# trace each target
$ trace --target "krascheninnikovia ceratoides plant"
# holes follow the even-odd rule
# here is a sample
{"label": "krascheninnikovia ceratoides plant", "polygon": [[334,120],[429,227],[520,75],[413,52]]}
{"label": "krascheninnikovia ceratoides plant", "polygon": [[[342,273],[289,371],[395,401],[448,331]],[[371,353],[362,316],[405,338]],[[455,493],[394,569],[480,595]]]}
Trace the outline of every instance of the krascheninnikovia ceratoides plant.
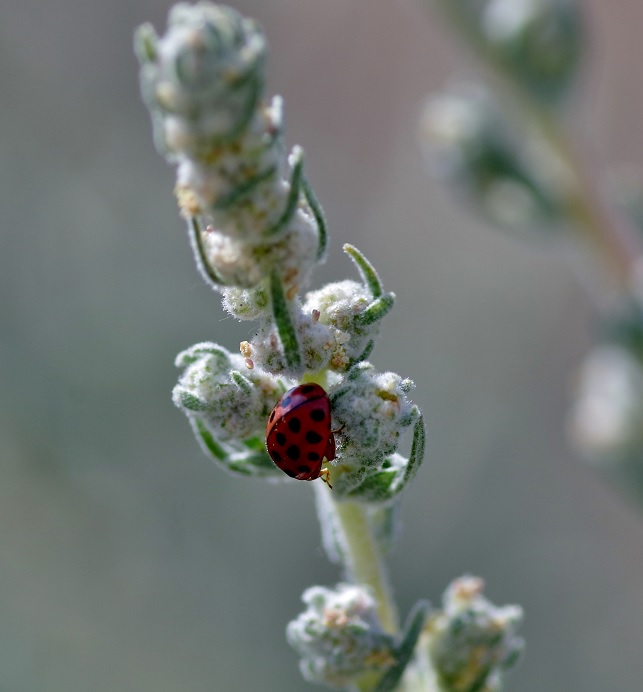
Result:
{"label": "krascheninnikovia ceratoides plant", "polygon": [[[399,495],[416,474],[423,458],[425,434],[421,412],[407,397],[414,383],[393,373],[378,373],[366,360],[372,351],[382,318],[393,308],[394,294],[385,291],[375,269],[354,246],[344,245],[362,280],[336,282],[301,296],[313,269],[325,259],[327,238],[324,216],[303,171],[303,151],[296,146],[288,156],[283,145],[282,99],[263,100],[266,41],[257,24],[229,8],[204,2],[195,5],[179,4],[170,11],[168,32],[161,38],[146,24],[135,35],[143,95],[151,113],[157,147],[178,170],[176,192],[199,270],[206,281],[221,295],[224,308],[235,318],[259,322],[254,336],[235,354],[212,342],[200,343],[180,353],[175,363],[183,370],[172,398],[188,417],[204,451],[227,470],[238,475],[288,481],[267,455],[264,438],[267,418],[276,401],[289,388],[301,382],[315,382],[328,390],[338,445],[336,461],[328,466],[333,490],[315,482],[324,546],[331,560],[341,563],[349,582],[333,589],[311,588],[303,596],[309,609],[288,627],[288,639],[302,657],[302,671],[306,679],[336,687],[366,690],[492,690],[506,660],[487,656],[492,663],[474,680],[476,686],[447,687],[430,651],[436,650],[436,631],[422,635],[429,607],[420,601],[401,632],[382,558],[397,535]],[[481,652],[470,647],[450,650],[455,659],[471,665]],[[400,434],[410,427],[413,436],[408,459],[398,452]],[[501,625],[504,637],[518,647],[514,633],[519,616]],[[447,610],[431,616],[449,619]]]}

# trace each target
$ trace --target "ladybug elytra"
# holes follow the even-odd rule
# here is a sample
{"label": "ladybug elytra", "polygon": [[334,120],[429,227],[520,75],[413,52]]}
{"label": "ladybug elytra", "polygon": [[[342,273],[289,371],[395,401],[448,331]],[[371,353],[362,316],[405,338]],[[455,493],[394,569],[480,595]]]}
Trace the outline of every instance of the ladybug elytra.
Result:
{"label": "ladybug elytra", "polygon": [[313,480],[320,477],[327,482],[328,471],[322,468],[324,456],[329,462],[335,458],[335,441],[331,426],[331,410],[329,396],[322,387],[316,384],[309,383],[296,386],[284,394],[276,404],[269,418],[266,431],[266,444],[268,453],[277,467],[291,477],[300,480]]}

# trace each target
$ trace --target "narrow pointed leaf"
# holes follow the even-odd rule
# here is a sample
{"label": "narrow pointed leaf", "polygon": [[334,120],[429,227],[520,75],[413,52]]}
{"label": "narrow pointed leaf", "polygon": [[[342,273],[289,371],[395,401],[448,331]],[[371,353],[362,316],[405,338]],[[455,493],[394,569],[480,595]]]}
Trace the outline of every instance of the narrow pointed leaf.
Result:
{"label": "narrow pointed leaf", "polygon": [[321,260],[325,256],[327,247],[328,239],[327,226],[324,213],[322,208],[313,192],[311,187],[305,176],[302,176],[302,187],[305,197],[317,224],[318,230],[318,241],[317,260]]}
{"label": "narrow pointed leaf", "polygon": [[189,237],[195,260],[199,272],[207,283],[216,289],[227,285],[225,281],[219,276],[209,262],[205,254],[205,250],[203,245],[202,232],[200,225],[196,217],[190,217],[188,225]]}
{"label": "narrow pointed leaf", "polygon": [[294,215],[298,205],[301,191],[303,167],[303,151],[300,147],[296,147],[293,151],[293,157],[295,161],[293,166],[290,183],[290,189],[284,210],[278,220],[264,231],[264,234],[268,236],[278,233],[290,222]]}
{"label": "narrow pointed leaf", "polygon": [[383,287],[378,275],[374,267],[356,247],[350,244],[346,244],[342,247],[346,253],[352,259],[360,274],[364,283],[368,288],[374,298],[380,297],[383,293]]}
{"label": "narrow pointed leaf", "polygon": [[391,293],[385,293],[369,304],[369,305],[363,312],[355,316],[354,320],[357,325],[362,326],[370,325],[384,317],[393,307],[395,300],[395,294]]}
{"label": "narrow pointed leaf", "polygon": [[216,440],[210,431],[208,430],[203,421],[196,417],[191,419],[191,423],[196,436],[204,450],[215,458],[218,462],[224,462],[227,455],[226,451]]}
{"label": "narrow pointed leaf", "polygon": [[404,478],[402,482],[402,487],[406,486],[415,476],[424,458],[426,438],[426,432],[423,417],[418,408],[419,417],[414,427],[413,440],[409,460],[405,470]]}
{"label": "narrow pointed leaf", "polygon": [[286,363],[289,368],[296,369],[301,366],[301,357],[298,340],[281,280],[277,272],[273,271],[271,275],[271,292],[273,316],[278,331],[285,357]]}
{"label": "narrow pointed leaf", "polygon": [[420,635],[430,608],[429,602],[424,601],[419,601],[414,607],[408,617],[405,626],[401,642],[397,649],[396,662],[383,676],[375,688],[373,692],[393,692],[401,680],[406,668],[411,660],[418,640]]}

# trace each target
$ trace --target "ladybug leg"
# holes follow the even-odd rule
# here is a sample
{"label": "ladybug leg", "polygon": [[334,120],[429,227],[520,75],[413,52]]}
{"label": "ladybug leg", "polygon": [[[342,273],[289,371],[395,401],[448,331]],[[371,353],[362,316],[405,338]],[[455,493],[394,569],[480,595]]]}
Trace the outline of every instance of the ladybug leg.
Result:
{"label": "ladybug leg", "polygon": [[327,468],[323,468],[320,472],[319,476],[328,487],[332,490],[332,485],[331,485],[329,480],[330,476],[330,470]]}

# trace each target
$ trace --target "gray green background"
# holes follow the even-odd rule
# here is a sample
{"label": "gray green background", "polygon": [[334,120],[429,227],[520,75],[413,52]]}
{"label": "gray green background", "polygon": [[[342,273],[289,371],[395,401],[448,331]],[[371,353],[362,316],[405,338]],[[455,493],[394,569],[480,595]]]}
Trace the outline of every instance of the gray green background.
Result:
{"label": "gray green background", "polygon": [[[300,611],[300,593],[311,584],[333,585],[340,576],[323,556],[308,483],[272,486],[227,476],[203,456],[169,394],[177,375],[172,363],[176,352],[200,340],[215,340],[233,350],[253,326],[233,323],[197,275],[172,195],[173,172],[153,149],[148,115],[139,99],[131,33],[146,19],[163,31],[168,1],[3,0],[0,10],[0,691],[36,692],[304,690],[295,655],[284,641],[285,624]],[[385,321],[373,362],[417,381],[414,400],[426,411],[429,455],[403,506],[404,531],[391,565],[398,600],[405,613],[419,597],[437,602],[449,580],[466,572],[484,576],[491,600],[524,605],[527,656],[508,681],[508,691],[636,692],[643,678],[643,515],[577,459],[565,442],[564,427],[576,366],[592,342],[592,309],[585,289],[560,252],[522,242],[477,223],[425,175],[416,140],[416,123],[425,94],[443,86],[451,74],[467,75],[472,65],[437,19],[415,0],[244,0],[234,6],[261,20],[271,45],[267,89],[285,96],[288,145],[301,144],[307,153],[307,172],[328,215],[331,234],[330,261],[314,275],[315,285],[355,274],[340,245],[353,242],[374,262],[399,305]],[[643,8],[636,0],[587,1],[592,49],[569,123],[587,158],[601,168],[609,161],[643,161],[640,42]]]}

